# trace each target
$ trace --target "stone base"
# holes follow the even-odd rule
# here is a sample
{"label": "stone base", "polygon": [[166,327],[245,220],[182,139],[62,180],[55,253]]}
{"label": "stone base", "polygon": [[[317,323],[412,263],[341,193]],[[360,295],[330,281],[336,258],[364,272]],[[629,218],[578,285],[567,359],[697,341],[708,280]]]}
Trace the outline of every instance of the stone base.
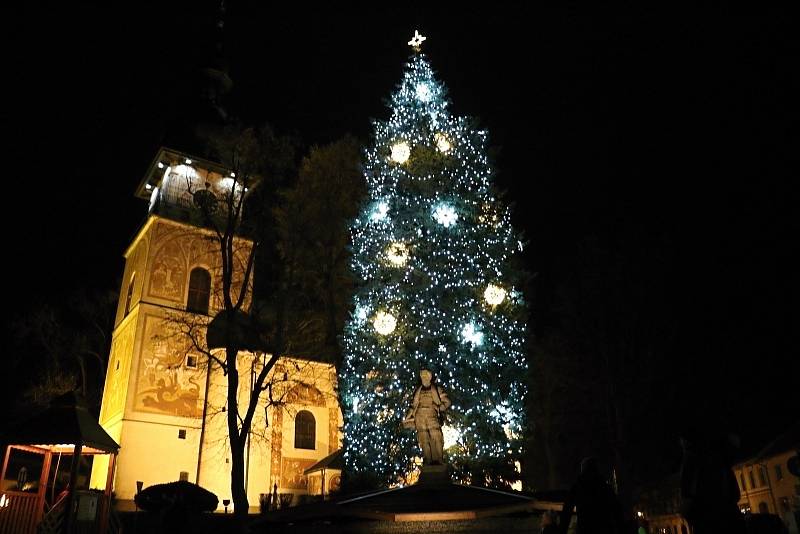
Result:
{"label": "stone base", "polygon": [[445,464],[441,465],[422,465],[419,479],[417,484],[424,485],[447,485],[451,483],[450,476],[451,469],[449,465]]}

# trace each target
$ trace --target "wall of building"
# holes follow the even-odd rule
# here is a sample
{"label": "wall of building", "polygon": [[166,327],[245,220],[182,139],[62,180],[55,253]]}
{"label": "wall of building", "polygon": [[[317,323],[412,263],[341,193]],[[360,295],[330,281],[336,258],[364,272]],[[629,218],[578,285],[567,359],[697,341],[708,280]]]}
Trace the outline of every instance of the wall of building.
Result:
{"label": "wall of building", "polygon": [[[205,324],[222,308],[220,255],[212,234],[207,230],[153,215],[149,218],[125,253],[126,261],[100,417],[101,424],[121,445],[113,486],[119,500],[134,499],[137,480],[145,486],[178,480],[182,476],[216,493],[220,500],[230,499],[230,453],[227,423],[227,379],[219,366],[210,364],[184,333],[191,328],[202,345],[205,341]],[[250,504],[257,507],[260,493],[272,492],[275,482],[280,493],[306,493],[308,484],[302,471],[340,447],[341,414],[335,394],[335,371],[331,365],[287,358],[280,361],[271,372],[278,385],[273,392],[278,404],[269,407],[263,395],[254,415],[252,430],[246,449],[247,491]],[[186,313],[189,275],[198,266],[211,273],[211,295],[208,315]],[[247,404],[253,378],[260,369],[265,357],[242,352],[238,359],[240,413]],[[314,450],[294,448],[294,418],[301,409],[311,411],[317,424]],[[237,240],[234,295],[241,289],[245,267],[252,244],[246,240]],[[107,463],[100,459],[93,470],[92,487],[104,486]]]}
{"label": "wall of building", "polygon": [[798,492],[798,487],[800,480],[789,472],[787,466],[787,461],[797,453],[793,451],[788,451],[763,460],[750,460],[734,467],[741,494],[739,503],[740,509],[754,513],[759,513],[765,506],[769,513],[781,515],[786,511],[786,506],[793,510],[800,510],[800,499]]}

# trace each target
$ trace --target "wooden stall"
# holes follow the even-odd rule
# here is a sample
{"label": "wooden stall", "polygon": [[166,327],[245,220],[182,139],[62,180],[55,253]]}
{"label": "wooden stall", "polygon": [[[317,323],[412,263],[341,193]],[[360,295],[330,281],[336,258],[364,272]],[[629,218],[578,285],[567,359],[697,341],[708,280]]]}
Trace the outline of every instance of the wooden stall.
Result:
{"label": "wooden stall", "polygon": [[[111,487],[116,456],[120,447],[98,423],[74,393],[68,393],[53,400],[49,408],[12,429],[3,441],[8,442],[0,475],[0,533],[29,534],[73,534],[79,531],[83,534],[104,534],[108,533]],[[78,490],[78,475],[81,458],[101,454],[111,455],[105,490],[100,492]],[[56,496],[59,467],[65,456],[69,458],[69,478]]]}

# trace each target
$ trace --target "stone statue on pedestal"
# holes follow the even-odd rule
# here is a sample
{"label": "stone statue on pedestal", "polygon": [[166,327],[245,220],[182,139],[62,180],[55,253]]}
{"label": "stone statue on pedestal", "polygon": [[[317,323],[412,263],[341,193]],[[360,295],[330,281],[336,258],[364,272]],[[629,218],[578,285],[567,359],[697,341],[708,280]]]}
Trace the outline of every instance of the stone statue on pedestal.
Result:
{"label": "stone statue on pedestal", "polygon": [[420,369],[420,374],[421,383],[414,392],[412,407],[406,419],[408,427],[412,422],[417,434],[419,444],[422,451],[424,465],[443,465],[443,436],[441,428],[443,412],[449,408],[451,403],[443,389],[436,384],[432,383],[433,373],[427,369]]}

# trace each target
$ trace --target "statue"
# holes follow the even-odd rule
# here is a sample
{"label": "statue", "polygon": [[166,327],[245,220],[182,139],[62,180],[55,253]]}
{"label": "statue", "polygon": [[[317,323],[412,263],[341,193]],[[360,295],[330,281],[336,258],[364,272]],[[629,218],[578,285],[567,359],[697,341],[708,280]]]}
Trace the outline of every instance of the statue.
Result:
{"label": "statue", "polygon": [[441,427],[443,412],[449,408],[451,403],[444,390],[432,382],[433,374],[430,370],[422,368],[419,372],[421,383],[414,392],[412,408],[406,418],[406,426],[415,428],[425,465],[443,465],[443,449],[444,443]]}

